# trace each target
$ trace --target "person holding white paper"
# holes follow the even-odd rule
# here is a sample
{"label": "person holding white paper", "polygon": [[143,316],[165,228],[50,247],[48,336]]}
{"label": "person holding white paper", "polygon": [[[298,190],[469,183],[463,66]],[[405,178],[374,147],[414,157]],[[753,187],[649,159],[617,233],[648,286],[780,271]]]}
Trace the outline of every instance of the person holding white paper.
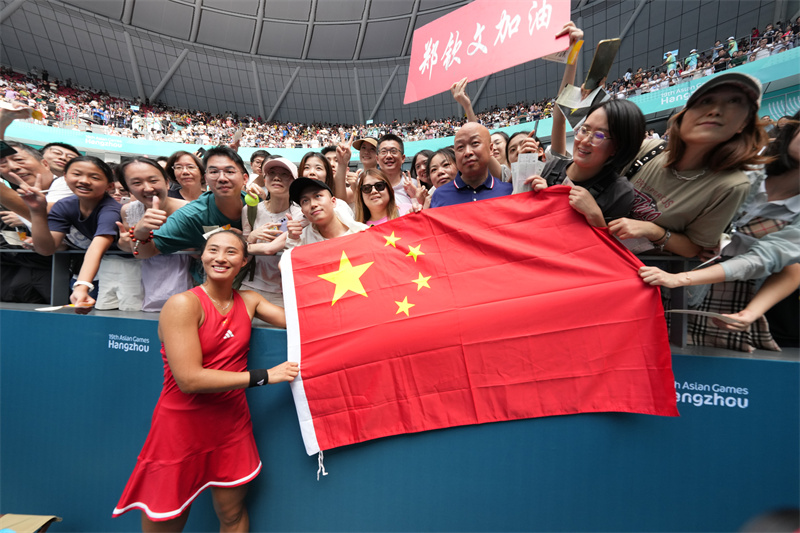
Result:
{"label": "person holding white paper", "polygon": [[568,184],[572,186],[570,193],[570,205],[585,216],[588,222],[595,227],[605,227],[608,221],[628,215],[634,203],[634,189],[630,182],[619,174],[620,170],[632,161],[638,150],[638,143],[644,137],[645,120],[638,106],[626,100],[609,100],[592,108],[583,124],[575,131],[574,155],[572,159],[553,159],[545,165],[541,176],[535,176],[529,180],[535,192],[555,184]]}

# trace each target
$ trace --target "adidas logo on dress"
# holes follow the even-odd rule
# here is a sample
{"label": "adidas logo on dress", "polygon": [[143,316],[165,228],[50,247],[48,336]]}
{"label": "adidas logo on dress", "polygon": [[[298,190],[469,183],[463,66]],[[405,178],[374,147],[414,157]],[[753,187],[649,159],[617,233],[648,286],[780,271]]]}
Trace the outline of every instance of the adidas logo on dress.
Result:
{"label": "adidas logo on dress", "polygon": [[232,331],[230,330],[228,330],[224,336],[223,340],[224,339],[228,339],[234,337],[234,335]]}

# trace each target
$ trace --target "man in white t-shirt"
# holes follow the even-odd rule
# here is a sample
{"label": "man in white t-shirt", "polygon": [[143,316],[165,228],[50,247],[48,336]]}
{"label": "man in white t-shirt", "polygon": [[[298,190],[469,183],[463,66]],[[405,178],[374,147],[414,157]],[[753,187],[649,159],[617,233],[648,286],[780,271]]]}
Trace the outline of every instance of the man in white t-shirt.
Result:
{"label": "man in white t-shirt", "polygon": [[288,234],[286,249],[301,245],[313,243],[358,232],[367,229],[367,225],[351,220],[343,220],[337,213],[335,209],[338,199],[333,195],[333,191],[323,182],[309,178],[297,178],[290,187],[290,200],[299,205],[305,218],[310,224],[303,229],[301,220],[290,220],[287,224]]}
{"label": "man in white t-shirt", "polygon": [[381,170],[385,173],[393,187],[395,198],[395,202],[398,206],[402,204],[412,205],[412,201],[404,186],[404,177],[402,171],[402,166],[405,158],[404,153],[404,148],[402,139],[396,135],[388,133],[380,138],[378,142],[378,163]]}

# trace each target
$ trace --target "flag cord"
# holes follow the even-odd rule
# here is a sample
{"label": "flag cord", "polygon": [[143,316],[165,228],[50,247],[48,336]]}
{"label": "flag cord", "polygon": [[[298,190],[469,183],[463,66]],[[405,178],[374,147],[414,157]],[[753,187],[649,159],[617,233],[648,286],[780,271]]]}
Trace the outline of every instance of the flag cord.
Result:
{"label": "flag cord", "polygon": [[318,456],[318,462],[317,479],[319,482],[320,474],[321,472],[323,476],[327,476],[328,474],[324,467],[323,461],[324,457],[322,451],[319,451]]}

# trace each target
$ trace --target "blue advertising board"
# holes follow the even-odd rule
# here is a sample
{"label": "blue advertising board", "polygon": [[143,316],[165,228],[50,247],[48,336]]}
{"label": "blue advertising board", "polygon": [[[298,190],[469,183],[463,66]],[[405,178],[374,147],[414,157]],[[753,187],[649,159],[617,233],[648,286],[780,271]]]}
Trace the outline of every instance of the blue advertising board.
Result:
{"label": "blue advertising board", "polygon": [[[382,439],[326,452],[324,461],[329,475],[317,479],[317,458],[306,456],[289,387],[285,384],[248,390],[255,435],[265,468],[250,485],[248,503],[253,531],[734,531],[754,515],[800,501],[799,362],[675,355],[673,361],[680,418],[612,413],[564,416],[460,427]],[[137,510],[112,520],[111,513],[133,468],[161,388],[163,372],[155,321],[2,309],[0,345],[0,513],[55,514],[65,519],[50,531],[131,531],[140,528]],[[283,330],[255,328],[252,337],[250,367],[272,367],[286,358],[286,336]],[[218,527],[207,492],[194,503],[186,531],[210,531]]]}

